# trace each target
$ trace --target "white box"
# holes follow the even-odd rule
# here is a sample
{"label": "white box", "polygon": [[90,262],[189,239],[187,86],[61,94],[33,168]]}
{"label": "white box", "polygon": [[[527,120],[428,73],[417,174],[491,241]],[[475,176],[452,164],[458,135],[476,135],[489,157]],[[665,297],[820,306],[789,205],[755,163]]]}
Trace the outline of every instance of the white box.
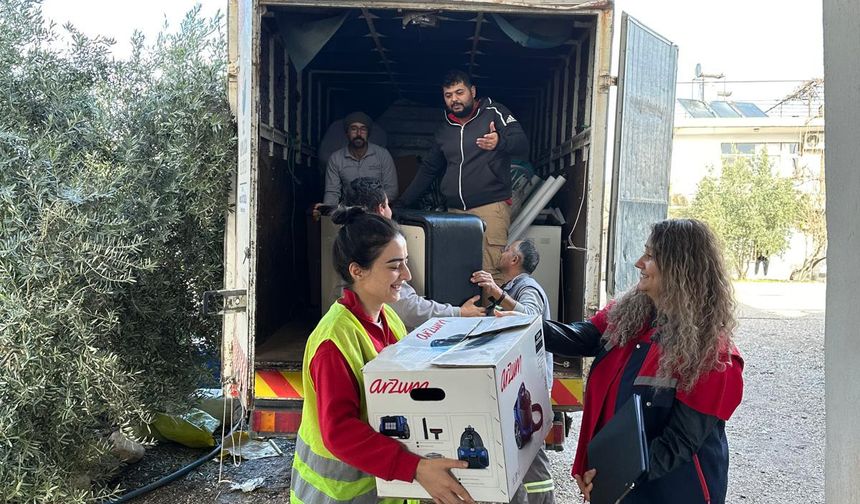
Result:
{"label": "white box", "polygon": [[[452,471],[476,501],[509,502],[544,441],[552,423],[552,411],[546,383],[545,358],[541,320],[537,315],[494,318],[434,318],[412,332],[400,342],[387,348],[363,368],[369,422],[375,430],[399,440],[412,452],[425,457],[443,457],[470,461],[470,469],[457,469]],[[377,493],[381,497],[430,498],[419,484],[377,479]]]}

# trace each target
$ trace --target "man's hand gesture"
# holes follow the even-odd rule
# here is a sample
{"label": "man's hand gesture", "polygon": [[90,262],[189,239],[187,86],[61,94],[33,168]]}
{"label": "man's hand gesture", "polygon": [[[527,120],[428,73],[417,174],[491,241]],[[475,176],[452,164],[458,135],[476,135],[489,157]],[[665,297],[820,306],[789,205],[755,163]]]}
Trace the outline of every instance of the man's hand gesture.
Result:
{"label": "man's hand gesture", "polygon": [[484,150],[492,151],[497,147],[499,139],[499,134],[496,130],[495,126],[494,121],[491,121],[489,129],[489,133],[486,134],[476,140],[476,143],[478,147]]}

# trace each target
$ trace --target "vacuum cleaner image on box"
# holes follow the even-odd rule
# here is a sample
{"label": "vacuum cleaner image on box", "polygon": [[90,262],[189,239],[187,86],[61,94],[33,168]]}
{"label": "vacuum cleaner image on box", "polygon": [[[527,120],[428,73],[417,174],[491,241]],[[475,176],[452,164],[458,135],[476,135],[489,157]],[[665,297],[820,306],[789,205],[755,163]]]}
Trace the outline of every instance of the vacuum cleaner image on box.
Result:
{"label": "vacuum cleaner image on box", "polygon": [[[533,433],[541,429],[543,422],[543,413],[541,405],[537,403],[532,404],[531,395],[523,382],[519,389],[516,402],[514,406],[514,418],[515,440],[518,448],[521,449],[531,440]],[[538,412],[538,420],[534,420],[534,412]]]}
{"label": "vacuum cleaner image on box", "polygon": [[466,427],[460,439],[460,446],[457,451],[459,460],[468,461],[468,469],[483,469],[489,467],[489,458],[488,451],[484,446],[480,436],[471,425]]}
{"label": "vacuum cleaner image on box", "polygon": [[410,435],[410,431],[406,417],[397,415],[399,416],[384,416],[381,418],[379,432],[384,435],[391,437],[396,437],[402,439],[409,439]]}

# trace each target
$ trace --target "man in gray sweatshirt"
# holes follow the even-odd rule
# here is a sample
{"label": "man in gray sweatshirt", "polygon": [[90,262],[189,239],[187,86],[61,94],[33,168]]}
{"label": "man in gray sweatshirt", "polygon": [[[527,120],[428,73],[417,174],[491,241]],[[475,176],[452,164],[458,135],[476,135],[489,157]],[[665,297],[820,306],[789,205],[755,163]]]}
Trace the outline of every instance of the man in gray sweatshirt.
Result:
{"label": "man in gray sweatshirt", "polygon": [[[390,304],[409,331],[434,317],[468,317],[481,316],[485,315],[485,309],[475,304],[481,296],[475,296],[469,299],[460,307],[445,303],[441,303],[419,296],[413,287],[409,283],[404,283],[400,292],[400,300]],[[378,179],[370,177],[360,177],[351,182],[344,198],[344,205],[349,206],[359,206],[390,219],[391,213],[386,193],[381,183]]]}

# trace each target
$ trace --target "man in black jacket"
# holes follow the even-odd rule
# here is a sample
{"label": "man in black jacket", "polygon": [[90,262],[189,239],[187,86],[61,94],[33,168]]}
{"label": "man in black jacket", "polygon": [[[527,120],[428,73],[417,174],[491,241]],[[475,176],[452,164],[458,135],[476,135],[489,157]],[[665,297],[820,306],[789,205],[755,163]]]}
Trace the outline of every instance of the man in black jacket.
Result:
{"label": "man in black jacket", "polygon": [[510,170],[511,158],[528,159],[528,139],[520,124],[505,106],[486,97],[477,100],[476,89],[468,75],[461,71],[451,71],[445,77],[442,87],[446,108],[445,121],[436,132],[431,150],[425,158],[415,178],[400,198],[398,204],[405,206],[412,204],[430,185],[435,178],[442,174],[441,189],[450,212],[475,214],[486,223],[483,248],[483,270],[491,273],[497,282],[501,282],[499,263],[502,252],[507,243],[512,192]]}

